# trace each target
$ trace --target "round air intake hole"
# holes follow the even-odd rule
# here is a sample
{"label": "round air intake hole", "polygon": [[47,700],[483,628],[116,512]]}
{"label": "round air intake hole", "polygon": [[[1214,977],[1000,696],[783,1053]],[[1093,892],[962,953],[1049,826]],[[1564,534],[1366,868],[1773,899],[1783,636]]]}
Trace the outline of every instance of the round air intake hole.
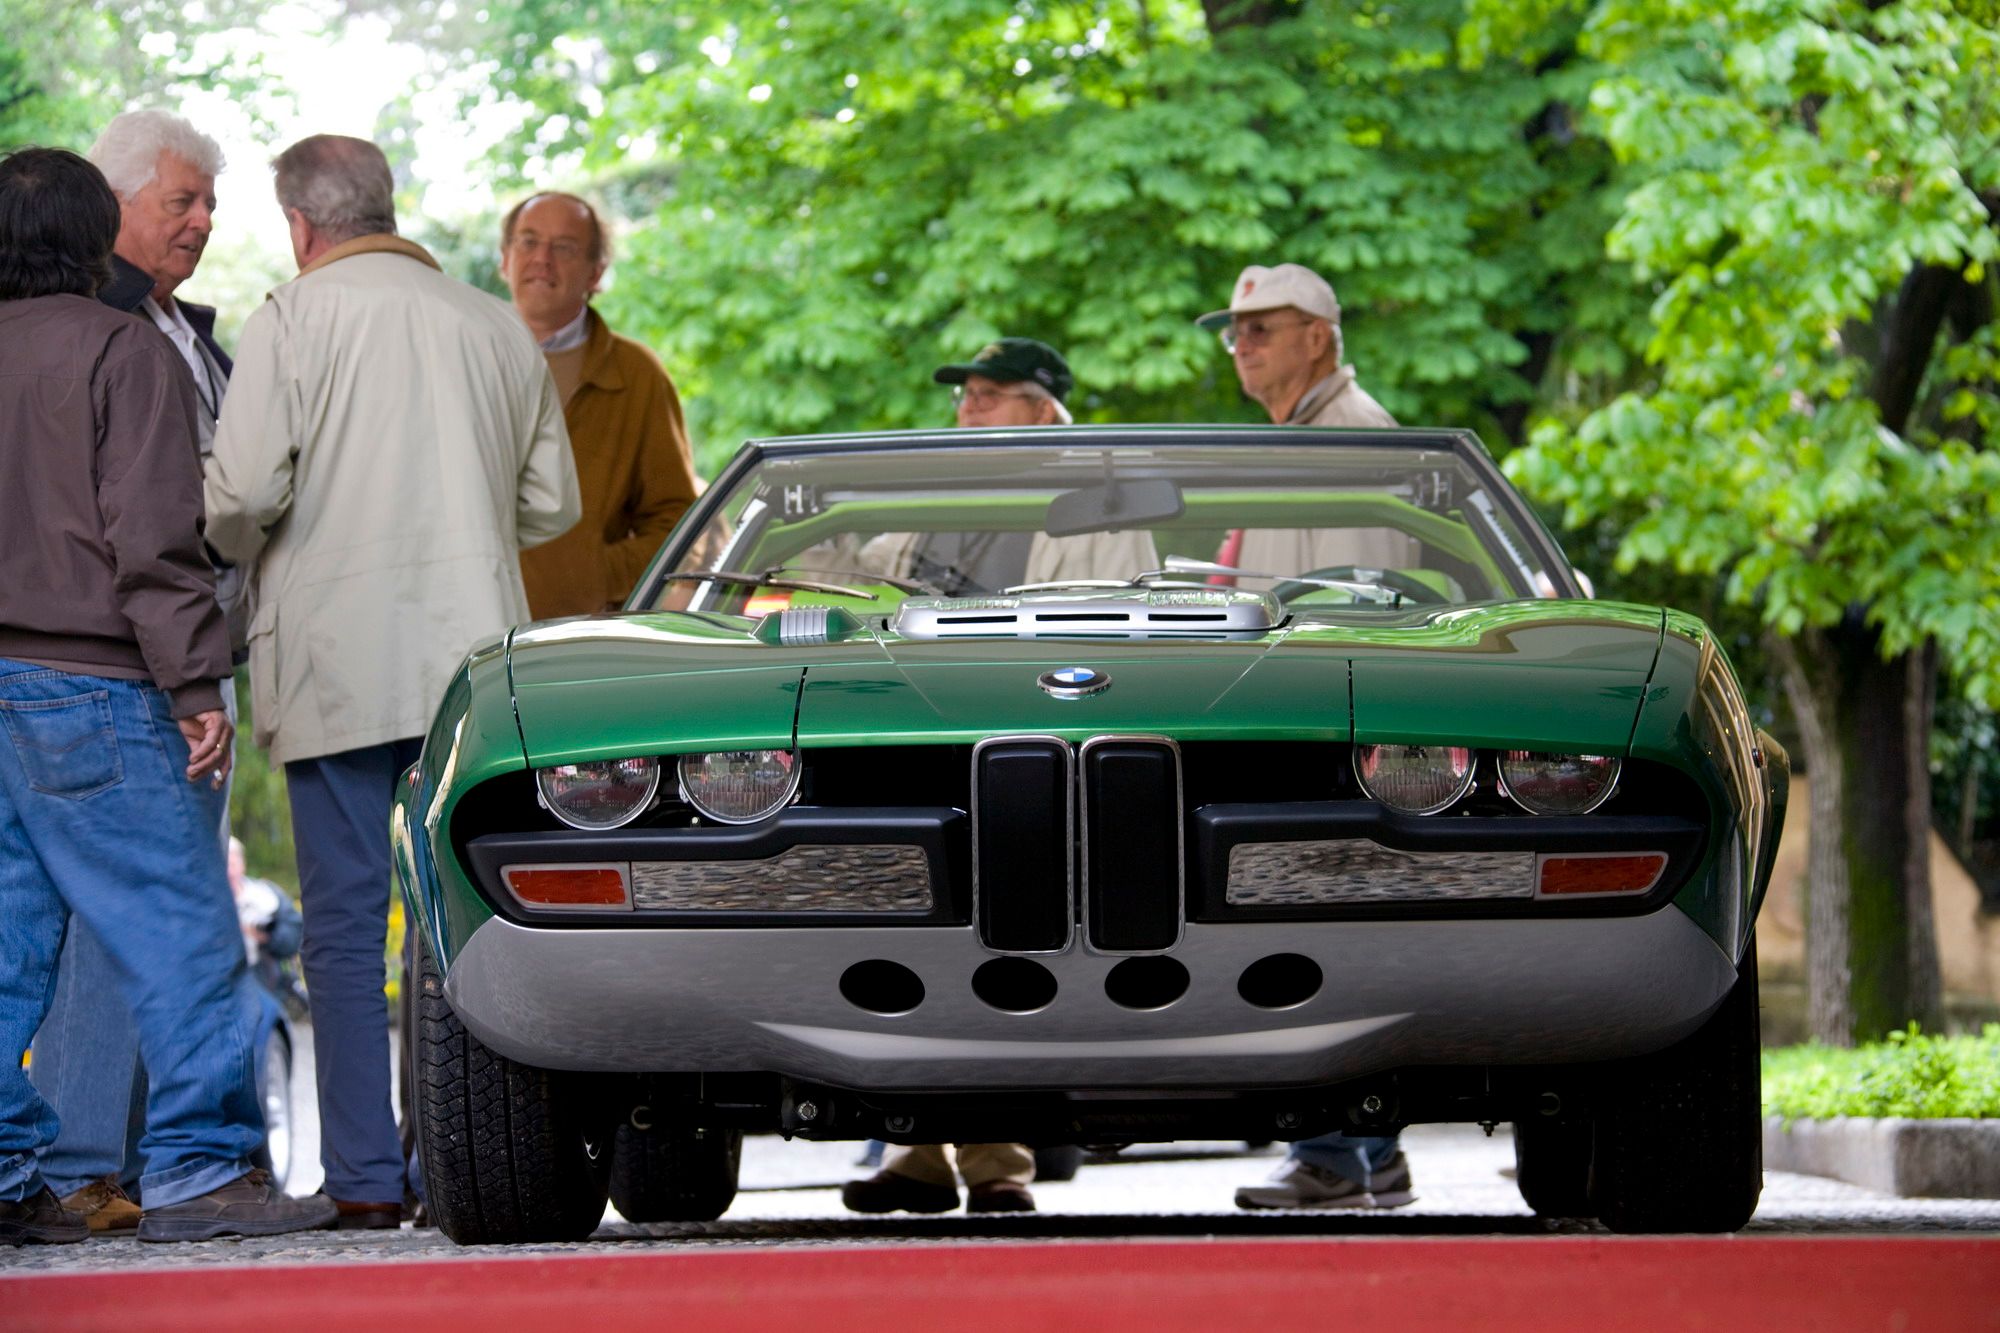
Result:
{"label": "round air intake hole", "polygon": [[974,972],[971,983],[975,994],[988,1005],[1003,1012],[1026,1013],[1044,1008],[1056,997],[1057,981],[1047,968],[1028,959],[1016,957],[1002,957],[989,960]]}
{"label": "round air intake hole", "polygon": [[865,960],[851,966],[840,976],[839,989],[843,997],[858,1008],[877,1014],[888,1015],[907,1013],[917,1008],[924,999],[925,989],[921,979],[908,967],[890,960]]}
{"label": "round air intake hole", "polygon": [[1105,979],[1105,991],[1108,998],[1121,1007],[1136,1010],[1153,1010],[1165,1008],[1181,998],[1186,992],[1190,983],[1189,971],[1177,960],[1162,956],[1144,956],[1124,959],[1112,968]]}
{"label": "round air intake hole", "polygon": [[1323,973],[1318,964],[1303,955],[1284,953],[1264,957],[1246,968],[1239,980],[1238,989],[1243,999],[1252,1005],[1266,1009],[1284,1009],[1303,1004],[1317,994],[1323,983]]}

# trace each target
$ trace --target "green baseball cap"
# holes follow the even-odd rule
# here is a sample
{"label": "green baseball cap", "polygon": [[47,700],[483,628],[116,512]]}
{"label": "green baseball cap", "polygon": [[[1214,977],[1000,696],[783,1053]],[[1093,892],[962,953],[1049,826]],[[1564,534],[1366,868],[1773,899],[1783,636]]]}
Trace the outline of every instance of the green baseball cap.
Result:
{"label": "green baseball cap", "polygon": [[1061,403],[1074,384],[1073,376],[1064,358],[1050,346],[1034,339],[1018,337],[1004,337],[982,348],[970,362],[944,365],[934,372],[934,381],[945,384],[964,384],[969,376],[976,375],[999,382],[1034,381]]}

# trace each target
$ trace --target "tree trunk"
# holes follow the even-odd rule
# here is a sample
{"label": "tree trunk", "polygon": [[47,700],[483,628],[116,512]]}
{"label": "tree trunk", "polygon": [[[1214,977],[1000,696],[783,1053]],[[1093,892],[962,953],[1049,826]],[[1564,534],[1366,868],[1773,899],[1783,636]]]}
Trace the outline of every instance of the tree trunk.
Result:
{"label": "tree trunk", "polygon": [[1799,722],[1812,798],[1812,830],[1806,895],[1808,1022],[1813,1038],[1838,1046],[1878,1038],[1914,1020],[1936,1031],[1942,1007],[1928,867],[1929,775],[1926,750],[1932,709],[1936,659],[1932,647],[1884,660],[1878,634],[1856,609],[1838,626],[1772,644]]}
{"label": "tree trunk", "polygon": [[1227,31],[1240,27],[1266,28],[1278,20],[1295,16],[1299,11],[1303,0],[1202,0],[1202,8],[1211,37],[1219,37]]}

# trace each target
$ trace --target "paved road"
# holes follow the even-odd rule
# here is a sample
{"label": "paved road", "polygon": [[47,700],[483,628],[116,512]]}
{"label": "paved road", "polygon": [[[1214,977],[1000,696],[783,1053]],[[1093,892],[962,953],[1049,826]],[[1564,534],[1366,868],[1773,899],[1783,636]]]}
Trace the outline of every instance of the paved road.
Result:
{"label": "paved road", "polygon": [[[0,1272],[127,1270],[279,1259],[309,1263],[460,1259],[507,1254],[591,1253],[673,1246],[884,1244],[1012,1239],[1062,1240],[1212,1236],[1255,1238],[1314,1236],[1393,1237],[1490,1235],[1605,1234],[1590,1224],[1540,1222],[1525,1207],[1511,1178],[1512,1144],[1505,1125],[1490,1139],[1474,1126],[1416,1126],[1404,1136],[1419,1196],[1410,1207],[1376,1214],[1244,1213],[1233,1207],[1234,1188],[1260,1178],[1278,1163],[1277,1148],[1251,1155],[1238,1143],[1137,1144],[1113,1162],[1086,1165],[1074,1182],[1035,1185],[1039,1214],[977,1218],[963,1216],[866,1218],[845,1212],[838,1199],[839,1184],[865,1171],[854,1163],[860,1145],[753,1138],[745,1143],[740,1193],[729,1213],[715,1223],[634,1225],[612,1212],[591,1242],[462,1251],[434,1230],[329,1233],[188,1245],[142,1246],[133,1240],[100,1240],[77,1246],[0,1249]],[[2000,1235],[2000,1201],[1898,1199],[1832,1180],[1771,1171],[1751,1234]],[[309,1027],[301,1027],[293,1085],[298,1154],[290,1189],[308,1194],[321,1184]]]}
{"label": "paved road", "polygon": [[[976,1218],[964,1216],[861,1218],[842,1210],[837,1187],[860,1170],[852,1164],[857,1146],[754,1138],[746,1142],[741,1191],[731,1211],[717,1223],[633,1225],[610,1213],[593,1240],[579,1244],[463,1250],[432,1230],[330,1233],[188,1245],[143,1246],[129,1239],[0,1251],[0,1272],[127,1270],[274,1260],[317,1264],[361,1261],[462,1260],[508,1255],[627,1253],[665,1247],[869,1245],[1005,1240],[1340,1237],[1603,1235],[1593,1225],[1541,1222],[1528,1213],[1508,1175],[1513,1156],[1504,1128],[1489,1141],[1476,1127],[1418,1126],[1404,1138],[1420,1197],[1409,1208],[1374,1214],[1243,1213],[1231,1205],[1234,1186],[1259,1177],[1277,1162],[1275,1150],[1257,1157],[1229,1144],[1139,1145],[1108,1165],[1086,1165],[1074,1182],[1036,1185],[1039,1214]],[[1897,1199],[1831,1180],[1772,1172],[1750,1234],[2000,1236],[2000,1201]]]}
{"label": "paved road", "polygon": [[[1355,1322],[1412,1332],[1560,1333],[1628,1326],[1637,1300],[1650,1328],[1678,1329],[2000,1328],[2000,1201],[1895,1199],[1834,1181],[1773,1172],[1745,1238],[1629,1240],[1587,1224],[1540,1222],[1524,1208],[1511,1178],[1511,1140],[1464,1126],[1416,1126],[1404,1137],[1420,1198],[1387,1214],[1245,1213],[1232,1207],[1233,1188],[1269,1172],[1280,1156],[1222,1143],[1140,1145],[1066,1183],[1037,1184],[1037,1215],[861,1218],[840,1208],[838,1185],[857,1174],[857,1145],[748,1140],[740,1194],[729,1214],[713,1224],[632,1225],[610,1212],[593,1239],[579,1244],[460,1249],[433,1230],[310,1235],[148,1247],[129,1239],[0,1251],[0,1326],[137,1332],[267,1330],[277,1309],[312,1310],[336,1327],[404,1323],[441,1333],[574,1323],[600,1331],[657,1328],[669,1312],[680,1326],[752,1330],[933,1328],[946,1319],[964,1331],[1090,1328],[1093,1333],[1320,1325],[1336,1310]],[[319,1183],[308,1051],[303,1049],[298,1090],[299,1192]]]}

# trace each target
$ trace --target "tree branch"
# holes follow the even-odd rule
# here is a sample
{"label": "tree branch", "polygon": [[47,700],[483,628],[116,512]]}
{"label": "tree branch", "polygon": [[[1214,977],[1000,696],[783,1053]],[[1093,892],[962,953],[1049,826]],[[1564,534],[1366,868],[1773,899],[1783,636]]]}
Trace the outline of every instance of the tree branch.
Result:
{"label": "tree branch", "polygon": [[1965,285],[1957,270],[1928,264],[1909,273],[1895,297],[1877,317],[1874,363],[1869,390],[1885,426],[1900,435],[1904,433],[1942,324],[1957,287]]}

